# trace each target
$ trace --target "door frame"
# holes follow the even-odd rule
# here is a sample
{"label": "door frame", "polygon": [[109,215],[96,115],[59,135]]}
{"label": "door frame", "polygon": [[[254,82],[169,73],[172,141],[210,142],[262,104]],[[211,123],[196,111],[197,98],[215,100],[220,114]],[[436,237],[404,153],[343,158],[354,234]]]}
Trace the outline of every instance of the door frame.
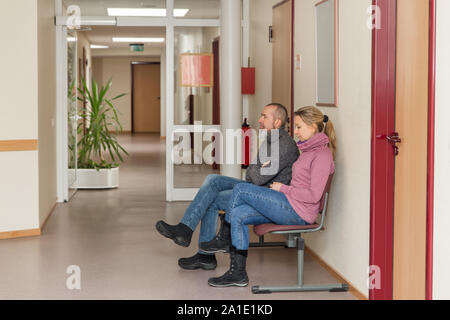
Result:
{"label": "door frame", "polygon": [[[295,0],[282,0],[272,6],[272,10],[277,7],[282,5],[290,1],[291,3],[291,41],[290,46],[291,44],[290,56],[291,54],[290,63],[290,106],[285,106],[290,112],[290,122],[289,124],[290,128],[289,132],[291,136],[294,136],[294,126],[292,122],[294,118],[295,111],[294,94],[294,85],[295,75],[294,71],[295,65],[294,61],[295,53]],[[277,102],[276,100],[271,102]]]}
{"label": "door frame", "polygon": [[[142,65],[159,64],[161,68],[161,62],[139,61],[133,61],[130,63],[131,73],[131,134],[135,134],[134,127],[134,66],[137,65]],[[161,110],[161,104],[160,106],[160,112]]]}
{"label": "door frame", "polygon": [[430,34],[429,39],[429,80],[428,117],[428,157],[427,161],[428,165],[427,184],[427,228],[426,273],[426,300],[433,300],[433,251],[434,199],[434,178],[435,134],[435,108],[436,86],[436,32],[437,0],[430,0],[430,25],[429,30]]}
{"label": "door frame", "polygon": [[[174,0],[166,0],[166,9],[168,13],[166,17],[102,17],[80,16],[80,26],[98,26],[111,25],[119,27],[165,27],[166,31],[165,51],[161,54],[165,56],[165,76],[166,138],[166,151],[173,149],[172,133],[176,130],[195,130],[194,126],[179,126],[174,124],[174,96],[175,88],[174,69],[174,27],[220,27],[221,19],[191,19],[177,18],[173,16]],[[71,17],[64,15],[62,0],[55,0],[55,10],[57,73],[57,168],[57,182],[58,202],[64,201],[67,197],[67,127],[66,115],[63,113],[67,111],[66,91],[67,83],[67,64],[64,60],[66,51],[64,47],[66,43],[66,36],[65,32],[70,22]],[[166,201],[191,201],[200,188],[174,188],[174,170],[170,152],[166,152]],[[243,7],[247,9],[243,20],[248,40],[249,12],[249,0],[243,0]],[[220,129],[220,126],[203,126],[203,130]]]}
{"label": "door frame", "polygon": [[[382,28],[373,30],[372,46],[372,120],[371,157],[370,238],[370,266],[376,266],[380,272],[380,288],[369,288],[369,300],[393,300],[393,249],[394,199],[394,158],[391,146],[376,137],[382,134],[390,134],[395,131],[396,73],[396,0],[373,0],[373,5],[380,8]],[[432,300],[433,260],[433,226],[434,172],[435,92],[436,48],[436,0],[430,0],[429,88],[428,115],[428,153],[427,206],[426,299]]]}

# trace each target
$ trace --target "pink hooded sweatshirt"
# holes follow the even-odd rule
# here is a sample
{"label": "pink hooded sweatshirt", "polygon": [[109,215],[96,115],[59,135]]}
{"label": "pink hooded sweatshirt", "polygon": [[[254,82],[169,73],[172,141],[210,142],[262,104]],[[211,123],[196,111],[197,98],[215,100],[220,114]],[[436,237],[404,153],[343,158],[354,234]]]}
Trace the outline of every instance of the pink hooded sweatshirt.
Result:
{"label": "pink hooded sweatshirt", "polygon": [[329,140],[326,134],[322,133],[318,133],[308,140],[299,144],[301,155],[292,167],[292,178],[290,186],[283,185],[279,191],[284,194],[295,211],[302,219],[311,224],[315,223],[318,216],[320,205],[320,201],[330,174],[334,173],[335,167],[331,150],[328,148]]}

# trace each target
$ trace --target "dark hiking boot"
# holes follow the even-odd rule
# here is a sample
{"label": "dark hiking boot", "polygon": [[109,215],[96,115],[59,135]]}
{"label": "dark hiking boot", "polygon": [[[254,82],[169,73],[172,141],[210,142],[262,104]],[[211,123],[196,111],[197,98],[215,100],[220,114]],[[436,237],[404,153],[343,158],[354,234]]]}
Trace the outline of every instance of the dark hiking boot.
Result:
{"label": "dark hiking boot", "polygon": [[230,253],[230,257],[231,261],[230,264],[230,268],[225,274],[220,277],[215,278],[211,278],[207,281],[209,285],[215,287],[224,287],[233,286],[244,287],[248,285],[249,280],[246,271],[246,255],[247,251],[238,251],[233,248]]}
{"label": "dark hiking boot", "polygon": [[199,247],[202,252],[209,253],[223,252],[226,253],[230,252],[231,240],[231,234],[230,225],[227,221],[223,221],[219,231],[215,238],[208,242],[203,242],[199,244]]}
{"label": "dark hiking boot", "polygon": [[173,226],[168,224],[163,221],[158,221],[156,224],[156,228],[161,235],[173,240],[177,244],[183,247],[188,247],[190,244],[193,232],[189,227],[181,223],[177,225]]}
{"label": "dark hiking boot", "polygon": [[190,270],[200,269],[209,270],[213,270],[215,269],[217,265],[217,261],[215,257],[215,255],[206,255],[198,253],[194,255],[194,256],[186,258],[180,258],[178,261],[179,266],[183,269]]}

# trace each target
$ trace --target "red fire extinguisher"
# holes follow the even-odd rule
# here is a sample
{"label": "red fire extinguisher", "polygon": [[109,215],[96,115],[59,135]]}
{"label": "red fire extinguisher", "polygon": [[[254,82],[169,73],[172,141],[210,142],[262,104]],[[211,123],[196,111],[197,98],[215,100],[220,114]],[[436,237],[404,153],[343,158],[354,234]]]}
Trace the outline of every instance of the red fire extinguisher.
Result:
{"label": "red fire extinguisher", "polygon": [[251,139],[251,132],[249,124],[247,122],[247,118],[245,118],[244,122],[242,125],[242,133],[243,137],[242,150],[242,168],[247,169],[250,163]]}

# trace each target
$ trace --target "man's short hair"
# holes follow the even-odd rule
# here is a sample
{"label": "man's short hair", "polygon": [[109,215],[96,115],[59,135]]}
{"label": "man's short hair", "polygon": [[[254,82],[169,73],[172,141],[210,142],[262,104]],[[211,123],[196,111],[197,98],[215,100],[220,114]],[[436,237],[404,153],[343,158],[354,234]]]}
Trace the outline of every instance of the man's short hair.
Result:
{"label": "man's short hair", "polygon": [[279,103],[271,103],[267,105],[266,106],[266,107],[271,106],[277,107],[276,108],[274,111],[274,115],[276,120],[281,120],[282,124],[281,123],[281,128],[284,128],[289,121],[288,112],[285,106]]}

